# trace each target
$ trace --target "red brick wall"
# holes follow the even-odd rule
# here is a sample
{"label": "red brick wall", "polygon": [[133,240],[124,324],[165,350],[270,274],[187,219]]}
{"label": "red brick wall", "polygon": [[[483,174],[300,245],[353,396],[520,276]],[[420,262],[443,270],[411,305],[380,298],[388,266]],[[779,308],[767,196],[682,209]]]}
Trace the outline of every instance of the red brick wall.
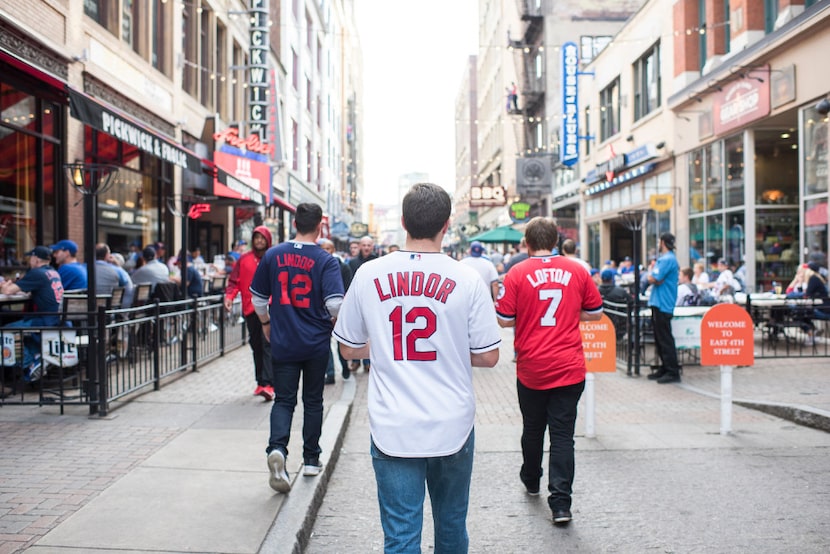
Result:
{"label": "red brick wall", "polygon": [[674,77],[690,71],[695,72],[699,70],[699,48],[698,44],[699,34],[694,32],[687,34],[685,30],[697,28],[698,22],[698,7],[697,0],[680,0],[673,5],[674,51]]}

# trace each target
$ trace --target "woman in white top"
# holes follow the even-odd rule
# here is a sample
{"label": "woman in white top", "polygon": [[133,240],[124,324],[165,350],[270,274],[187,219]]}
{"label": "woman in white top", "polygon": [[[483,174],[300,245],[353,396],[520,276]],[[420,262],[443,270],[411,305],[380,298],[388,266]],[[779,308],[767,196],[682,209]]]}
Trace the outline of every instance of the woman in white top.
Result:
{"label": "woman in white top", "polygon": [[695,262],[693,269],[694,273],[692,279],[692,283],[696,285],[699,288],[708,288],[710,280],[708,274],[705,270],[705,265],[701,262]]}

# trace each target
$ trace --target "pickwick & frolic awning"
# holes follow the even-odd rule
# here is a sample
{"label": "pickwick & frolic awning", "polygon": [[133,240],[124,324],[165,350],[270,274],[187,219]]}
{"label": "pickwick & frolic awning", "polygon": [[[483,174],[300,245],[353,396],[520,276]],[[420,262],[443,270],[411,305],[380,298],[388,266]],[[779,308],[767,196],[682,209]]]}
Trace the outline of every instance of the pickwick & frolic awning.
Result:
{"label": "pickwick & frolic awning", "polygon": [[108,134],[149,154],[187,170],[198,174],[202,174],[202,163],[206,161],[194,153],[135,119],[104,103],[68,86],[70,112],[72,116],[93,128]]}

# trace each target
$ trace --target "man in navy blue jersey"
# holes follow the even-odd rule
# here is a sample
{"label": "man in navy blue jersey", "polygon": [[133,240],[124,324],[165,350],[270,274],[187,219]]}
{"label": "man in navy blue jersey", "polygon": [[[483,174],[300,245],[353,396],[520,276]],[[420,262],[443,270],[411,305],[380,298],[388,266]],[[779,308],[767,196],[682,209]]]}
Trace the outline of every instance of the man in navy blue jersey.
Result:
{"label": "man in navy blue jersey", "polygon": [[273,385],[276,397],[271,413],[271,432],[266,453],[270,472],[269,484],[277,492],[288,493],[291,487],[286,465],[291,424],[296,403],[300,376],[303,380],[303,476],[315,476],[321,472],[319,440],[322,428],[324,379],[330,352],[330,342],[333,325],[343,299],[344,289],[338,260],[315,244],[321,230],[322,210],[318,204],[302,203],[297,206],[294,222],[297,232],[295,239],[277,245],[266,252],[255,273],[250,289],[255,310],[263,326],[263,332],[271,344]]}

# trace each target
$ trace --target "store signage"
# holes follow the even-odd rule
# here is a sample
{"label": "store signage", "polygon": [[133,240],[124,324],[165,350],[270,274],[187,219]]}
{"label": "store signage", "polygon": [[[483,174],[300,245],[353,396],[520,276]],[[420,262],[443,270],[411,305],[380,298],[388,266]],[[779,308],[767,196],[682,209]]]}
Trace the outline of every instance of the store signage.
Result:
{"label": "store signage", "polygon": [[740,305],[723,303],[713,306],[704,314],[701,326],[701,365],[706,366],[726,365],[731,366],[754,366],[754,325],[750,314]]}
{"label": "store signage", "polygon": [[213,139],[242,150],[267,155],[272,154],[273,146],[269,144],[263,144],[260,139],[259,135],[255,134],[251,134],[244,138],[239,136],[239,128],[229,127],[222,131],[213,134]]}
{"label": "store signage", "polygon": [[495,206],[502,206],[506,205],[506,192],[504,187],[500,186],[471,186],[470,191],[470,207]]}
{"label": "store signage", "polygon": [[509,214],[513,223],[525,222],[529,220],[531,207],[529,203],[523,202],[514,202],[509,207]]}
{"label": "store signage", "polygon": [[626,158],[624,154],[615,155],[608,160],[608,161],[597,164],[597,173],[606,177],[606,180],[611,181],[614,177],[616,173],[626,167]]}
{"label": "store signage", "polygon": [[650,196],[650,206],[654,211],[659,212],[665,212],[670,210],[673,204],[673,194],[654,194]]}
{"label": "store signage", "polygon": [[593,186],[589,188],[584,193],[589,196],[609,189],[642,176],[654,170],[656,166],[656,163],[648,163],[622,173],[613,178],[611,181],[606,181]]}
{"label": "store signage", "polygon": [[212,210],[210,204],[204,203],[198,203],[191,205],[188,211],[188,217],[191,219],[196,219],[200,218],[203,213],[208,213]]}
{"label": "store signage", "polygon": [[721,92],[715,94],[713,98],[714,124],[714,130],[715,134],[721,134],[742,126],[766,116],[770,113],[769,66],[763,66],[765,68],[749,70],[744,77],[731,82],[723,88]]}
{"label": "store signage", "polygon": [[599,321],[581,321],[579,324],[586,367],[587,372],[616,372],[616,334],[614,325],[607,314],[602,314]]}
{"label": "store signage", "polygon": [[214,195],[229,198],[235,198],[252,201],[258,204],[264,204],[271,188],[271,177],[270,166],[266,163],[260,162],[220,151],[214,151],[214,161],[218,169],[217,176],[214,182]]}
{"label": "store signage", "polygon": [[350,227],[350,235],[354,237],[362,237],[367,235],[368,231],[368,225],[364,223],[360,222],[353,222]]}
{"label": "store signage", "polygon": [[258,136],[262,143],[267,143],[269,74],[268,67],[269,30],[268,22],[269,16],[268,0],[250,0],[250,33],[249,64],[248,68],[249,78],[248,82],[249,98],[248,102],[249,110],[249,118],[248,125],[250,133]]}
{"label": "store signage", "polygon": [[624,155],[625,159],[625,165],[630,167],[657,157],[657,151],[656,146],[652,143],[648,143],[631,151]]}
{"label": "store signage", "polygon": [[118,113],[94,99],[69,87],[70,114],[85,124],[110,135],[155,157],[198,174],[202,174],[201,158],[192,153],[168,139],[158,134],[144,125]]}
{"label": "store signage", "polygon": [[578,138],[579,132],[578,115],[578,73],[579,55],[577,45],[573,42],[566,42],[562,47],[562,92],[563,104],[562,111],[563,117],[561,131],[561,163],[566,166],[573,166],[578,160]]}

